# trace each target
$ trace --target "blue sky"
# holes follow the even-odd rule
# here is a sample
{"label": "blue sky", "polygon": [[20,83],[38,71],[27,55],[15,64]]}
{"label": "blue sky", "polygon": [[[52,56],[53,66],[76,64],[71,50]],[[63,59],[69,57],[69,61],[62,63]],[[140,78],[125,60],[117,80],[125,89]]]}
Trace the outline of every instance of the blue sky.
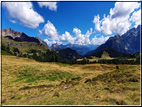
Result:
{"label": "blue sky", "polygon": [[48,46],[54,43],[65,44],[70,43],[75,44],[86,45],[90,44],[99,45],[105,42],[110,36],[114,36],[115,34],[119,34],[121,35],[133,27],[137,27],[141,22],[141,4],[137,2],[2,2],[2,29],[9,28],[11,27],[13,30],[23,32],[30,36],[35,37],[37,36],[43,40],[47,42]]}

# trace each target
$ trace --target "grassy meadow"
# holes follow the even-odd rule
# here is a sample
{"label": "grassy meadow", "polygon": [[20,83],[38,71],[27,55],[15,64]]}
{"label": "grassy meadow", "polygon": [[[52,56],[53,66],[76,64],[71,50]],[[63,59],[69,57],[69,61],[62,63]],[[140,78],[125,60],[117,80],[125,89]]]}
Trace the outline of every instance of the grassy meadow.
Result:
{"label": "grassy meadow", "polygon": [[46,46],[37,44],[38,43],[30,42],[25,42],[27,41],[21,42],[15,41],[5,38],[2,37],[2,44],[6,46],[10,43],[10,50],[12,50],[14,48],[18,48],[19,51],[23,53],[26,53],[31,49],[39,50],[44,52],[47,48]]}
{"label": "grassy meadow", "polygon": [[71,65],[58,63],[46,62],[48,63],[37,62],[31,59],[19,57],[8,55],[2,55],[2,105],[140,105],[140,65],[118,65],[118,67],[113,64],[93,64],[77,65],[79,64]]}

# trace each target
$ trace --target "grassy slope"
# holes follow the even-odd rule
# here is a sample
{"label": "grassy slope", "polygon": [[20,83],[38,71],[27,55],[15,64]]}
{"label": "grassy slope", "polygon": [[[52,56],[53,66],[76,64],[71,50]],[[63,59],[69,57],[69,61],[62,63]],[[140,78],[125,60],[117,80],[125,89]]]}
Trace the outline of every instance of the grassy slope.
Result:
{"label": "grassy slope", "polygon": [[20,52],[23,52],[21,53],[29,51],[30,49],[34,49],[43,51],[47,49],[47,47],[43,45],[40,45],[34,42],[19,42],[7,39],[8,38],[2,38],[2,43],[6,45],[8,45],[8,43],[11,43],[13,45],[10,45],[10,49],[14,48],[12,47],[18,48]]}
{"label": "grassy slope", "polygon": [[[71,66],[66,64],[54,63],[42,63],[32,60],[25,58],[20,58],[13,56],[6,55],[2,55],[2,103],[5,105],[43,105],[116,105],[123,104],[134,105],[132,104],[139,105],[140,103],[140,65],[119,65],[119,70],[116,69],[116,65],[101,64],[79,65],[73,65]],[[64,87],[64,83],[67,88],[66,90]],[[84,82],[87,80],[89,82]]]}

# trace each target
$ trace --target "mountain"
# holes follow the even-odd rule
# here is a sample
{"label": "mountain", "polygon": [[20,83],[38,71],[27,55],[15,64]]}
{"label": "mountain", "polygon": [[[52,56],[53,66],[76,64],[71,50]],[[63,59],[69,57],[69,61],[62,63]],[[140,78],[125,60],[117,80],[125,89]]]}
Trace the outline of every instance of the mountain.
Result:
{"label": "mountain", "polygon": [[46,42],[45,42],[36,36],[36,38],[40,43],[44,45],[49,49],[50,49]]}
{"label": "mountain", "polygon": [[57,53],[61,58],[61,59],[69,61],[70,60],[74,59],[81,58],[81,57],[76,51],[69,48],[65,48],[67,49],[64,49],[57,51]]}
{"label": "mountain", "polygon": [[21,32],[16,32],[11,28],[7,29],[3,29],[2,32],[2,37],[6,37],[9,38],[7,37],[12,38],[14,39],[16,37],[20,37],[21,36]]}
{"label": "mountain", "polygon": [[10,28],[11,29],[6,29],[2,30],[2,41],[1,45],[2,55],[14,55],[18,57],[25,57],[36,60],[36,61],[45,62],[61,62],[60,58],[57,54],[53,52],[49,49],[47,44],[39,38],[38,37],[34,38],[35,37],[30,37],[24,33],[16,32]]}
{"label": "mountain", "polygon": [[106,49],[111,48],[122,53],[139,53],[140,51],[140,25],[136,28],[134,28],[129,30],[124,34],[122,36],[118,35],[113,36],[115,37],[110,37],[104,44],[100,45],[97,49],[87,53],[87,55],[89,55],[102,50]]}
{"label": "mountain", "polygon": [[[34,38],[36,37],[30,37],[24,33],[19,32],[15,31],[14,30],[10,28],[11,29],[3,29],[2,32],[2,47],[3,51],[5,51],[13,55],[16,55],[16,52],[18,52],[18,55],[21,56],[32,57],[32,55],[36,53],[38,55],[42,53],[45,53],[47,50],[50,51],[48,45],[43,41],[39,38],[38,37]],[[54,54],[53,51],[52,53]]]}
{"label": "mountain", "polygon": [[63,44],[59,45],[56,43],[54,44],[52,44],[51,49],[53,51],[58,51],[62,49],[70,48],[77,51],[77,53],[83,56],[84,55],[88,52],[97,48],[99,45],[83,45],[71,44],[61,45]]}
{"label": "mountain", "polygon": [[58,51],[62,49],[66,49],[63,47],[61,46],[63,45],[58,45],[58,43],[55,43],[51,45],[51,50],[54,51]]}
{"label": "mountain", "polygon": [[28,42],[35,42],[36,43],[45,45],[47,47],[49,46],[45,43],[47,42],[42,41],[40,38],[36,37],[37,38],[33,37],[30,37],[24,33],[23,32],[21,33],[22,32],[17,32],[15,31],[11,28],[7,29],[3,29],[2,32],[2,37],[7,38],[11,40],[17,41],[20,42],[25,42],[23,41]]}

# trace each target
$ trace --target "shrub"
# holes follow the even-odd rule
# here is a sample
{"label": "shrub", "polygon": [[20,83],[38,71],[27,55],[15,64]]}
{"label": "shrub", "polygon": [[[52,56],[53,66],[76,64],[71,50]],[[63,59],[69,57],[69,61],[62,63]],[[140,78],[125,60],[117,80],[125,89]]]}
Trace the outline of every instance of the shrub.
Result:
{"label": "shrub", "polygon": [[54,98],[56,96],[57,97],[61,96],[59,94],[59,92],[55,92],[53,96]]}
{"label": "shrub", "polygon": [[119,66],[117,64],[116,69],[119,69]]}
{"label": "shrub", "polygon": [[84,83],[91,82],[91,79],[87,79]]}
{"label": "shrub", "polygon": [[132,82],[138,82],[138,79],[136,78],[130,78],[129,81]]}

